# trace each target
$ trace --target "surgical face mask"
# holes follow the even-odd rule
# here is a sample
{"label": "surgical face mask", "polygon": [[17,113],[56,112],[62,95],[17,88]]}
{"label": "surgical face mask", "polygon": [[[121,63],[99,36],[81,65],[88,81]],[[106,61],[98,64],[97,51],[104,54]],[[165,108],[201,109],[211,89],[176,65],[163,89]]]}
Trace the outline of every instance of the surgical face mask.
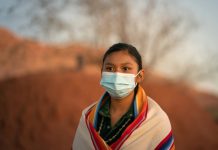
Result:
{"label": "surgical face mask", "polygon": [[136,86],[135,78],[140,72],[136,75],[132,74],[113,72],[103,72],[102,74],[102,78],[100,82],[100,83],[110,95],[112,97],[117,99],[121,99],[127,96],[133,91]]}

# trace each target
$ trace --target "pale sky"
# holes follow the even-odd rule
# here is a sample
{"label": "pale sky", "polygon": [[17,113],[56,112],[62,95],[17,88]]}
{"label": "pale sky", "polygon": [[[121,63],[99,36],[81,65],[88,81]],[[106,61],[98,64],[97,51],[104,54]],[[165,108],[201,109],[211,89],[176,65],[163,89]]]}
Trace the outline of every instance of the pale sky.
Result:
{"label": "pale sky", "polygon": [[[195,51],[195,53],[199,53],[203,54],[198,58],[207,57],[211,57],[207,55],[212,55],[216,54],[217,58],[210,60],[212,61],[216,61],[217,63],[218,57],[218,17],[217,19],[218,11],[218,1],[216,0],[177,0],[179,5],[182,7],[186,8],[192,13],[198,24],[198,26],[196,30],[192,32],[190,37],[188,39],[186,44],[186,48]],[[206,82],[202,82],[202,86],[204,86],[209,89],[213,90],[218,93],[218,75],[217,77]]]}
{"label": "pale sky", "polygon": [[[176,0],[178,5],[183,9],[191,12],[192,16],[193,15],[197,22],[198,26],[196,30],[192,32],[189,41],[191,45],[197,49],[201,48],[218,49],[217,42],[218,44],[218,21],[217,17],[218,11],[218,1],[216,0]],[[18,35],[21,31],[18,27],[25,23],[25,18],[20,18],[23,17],[18,15],[18,16],[11,18],[10,18],[4,14],[5,13],[0,12],[0,24],[1,26],[5,26],[18,33]],[[10,0],[8,1],[4,0],[0,0],[1,5],[0,6],[1,10],[3,8],[9,7],[14,3],[12,2],[16,0]],[[23,9],[26,6],[22,6]],[[23,10],[18,10],[21,11]]]}
{"label": "pale sky", "polygon": [[196,19],[198,23],[198,29],[192,34],[192,38],[190,42],[190,44],[191,44],[197,48],[207,48],[212,49],[218,51],[218,44],[217,46],[218,40],[218,17],[217,19],[218,11],[218,1],[216,0],[177,0],[180,5],[190,10]]}

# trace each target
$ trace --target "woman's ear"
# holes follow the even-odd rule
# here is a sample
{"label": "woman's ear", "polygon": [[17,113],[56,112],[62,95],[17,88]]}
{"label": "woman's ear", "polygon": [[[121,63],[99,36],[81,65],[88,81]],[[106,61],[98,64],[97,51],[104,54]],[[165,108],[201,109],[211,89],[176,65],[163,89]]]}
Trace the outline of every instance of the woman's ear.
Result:
{"label": "woman's ear", "polygon": [[141,83],[144,79],[145,72],[143,68],[142,71],[141,69],[138,75],[137,74],[136,81],[137,83]]}

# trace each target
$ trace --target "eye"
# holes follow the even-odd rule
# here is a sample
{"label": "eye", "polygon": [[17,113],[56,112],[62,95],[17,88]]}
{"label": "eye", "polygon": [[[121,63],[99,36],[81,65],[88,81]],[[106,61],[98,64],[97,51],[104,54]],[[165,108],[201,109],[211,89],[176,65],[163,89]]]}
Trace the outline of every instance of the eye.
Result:
{"label": "eye", "polygon": [[106,71],[111,72],[114,70],[112,66],[106,66],[105,69]]}
{"label": "eye", "polygon": [[124,70],[125,72],[130,70],[132,68],[128,67],[126,67],[126,66],[122,68],[123,72]]}

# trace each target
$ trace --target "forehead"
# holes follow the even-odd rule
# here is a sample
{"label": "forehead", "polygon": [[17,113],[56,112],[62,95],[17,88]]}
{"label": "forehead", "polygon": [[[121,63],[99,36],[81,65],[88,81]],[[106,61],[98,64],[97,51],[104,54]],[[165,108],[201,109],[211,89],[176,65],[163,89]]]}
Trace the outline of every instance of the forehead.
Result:
{"label": "forehead", "polygon": [[137,64],[135,58],[130,54],[126,51],[117,51],[119,52],[114,52],[108,55],[105,60],[104,63],[105,64],[109,63],[111,64],[118,65],[122,64],[127,63],[137,66]]}

